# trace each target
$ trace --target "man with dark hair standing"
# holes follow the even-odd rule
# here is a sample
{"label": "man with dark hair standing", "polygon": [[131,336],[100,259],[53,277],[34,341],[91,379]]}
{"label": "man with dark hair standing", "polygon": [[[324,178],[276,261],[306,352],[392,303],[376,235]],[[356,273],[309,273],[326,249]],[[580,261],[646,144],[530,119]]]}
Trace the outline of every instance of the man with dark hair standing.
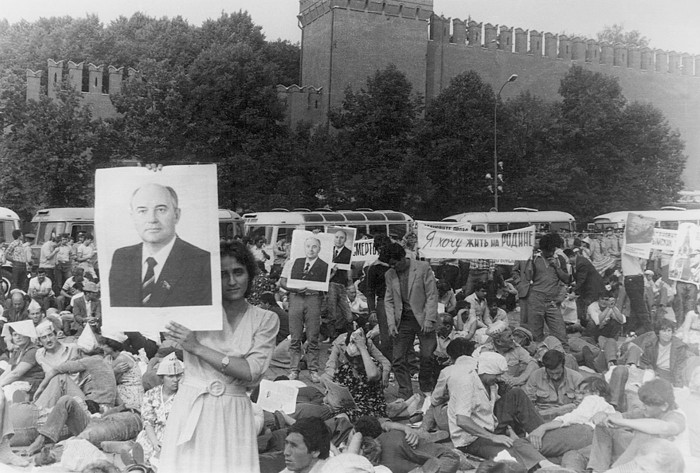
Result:
{"label": "man with dark hair standing", "polygon": [[560,308],[565,295],[564,284],[569,283],[570,277],[566,268],[566,259],[562,256],[554,255],[560,238],[554,234],[547,234],[540,239],[539,250],[534,253],[533,258],[527,261],[521,261],[513,268],[513,278],[516,283],[521,299],[525,299],[527,319],[527,325],[537,342],[544,340],[544,324],[546,323],[551,335],[560,340],[564,348],[568,350],[568,342],[565,325]]}
{"label": "man with dark hair standing", "polygon": [[578,296],[576,300],[578,318],[581,325],[586,325],[586,314],[589,305],[598,300],[598,296],[604,289],[604,283],[602,278],[591,262],[591,261],[570,249],[565,249],[564,253],[567,257],[573,269],[573,281],[575,285],[574,293]]}
{"label": "man with dark hair standing", "polygon": [[324,421],[316,417],[300,418],[290,427],[285,441],[284,456],[286,468],[279,473],[316,473],[320,472],[329,456],[331,435]]}
{"label": "man with dark hair standing", "polygon": [[390,336],[394,337],[393,352],[393,368],[399,389],[399,397],[410,398],[413,392],[407,359],[407,355],[413,348],[414,338],[418,335],[420,346],[419,382],[421,391],[427,394],[433,390],[432,368],[432,355],[437,345],[436,334],[438,292],[434,275],[428,263],[407,258],[404,248],[400,244],[392,243],[387,250],[387,256],[390,269],[385,274],[386,292],[384,301]]}
{"label": "man with dark hair standing", "polygon": [[13,240],[9,245],[6,251],[6,259],[12,263],[12,287],[26,291],[28,283],[27,278],[27,266],[30,262],[27,258],[27,253],[23,245],[24,241],[22,232],[19,230],[13,230],[12,234]]}

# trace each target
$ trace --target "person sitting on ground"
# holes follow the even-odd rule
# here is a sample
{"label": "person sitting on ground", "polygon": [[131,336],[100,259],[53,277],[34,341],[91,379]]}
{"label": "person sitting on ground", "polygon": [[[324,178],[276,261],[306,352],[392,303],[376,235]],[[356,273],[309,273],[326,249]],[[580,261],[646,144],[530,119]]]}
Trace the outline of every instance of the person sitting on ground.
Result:
{"label": "person sitting on ground", "polygon": [[84,344],[79,340],[77,345],[81,355],[80,359],[66,361],[57,366],[49,368],[45,373],[45,377],[35,394],[35,400],[39,398],[50,382],[56,375],[67,373],[80,373],[79,384],[86,400],[91,400],[99,405],[102,412],[114,406],[117,398],[117,386],[113,368],[103,357],[102,349],[98,345]]}
{"label": "person sitting on ground", "polygon": [[144,392],[142,382],[142,374],[137,361],[133,355],[125,351],[123,344],[127,338],[125,334],[120,332],[104,331],[99,339],[101,347],[106,359],[112,366],[117,384],[118,404],[124,404],[127,408],[140,409],[143,401]]}
{"label": "person sitting on ground", "polygon": [[13,290],[10,299],[6,303],[5,311],[3,315],[7,322],[16,322],[29,319],[28,306],[31,300],[22,290]]}
{"label": "person sitting on ground", "polygon": [[490,351],[494,351],[504,356],[508,363],[508,372],[501,378],[509,385],[515,387],[525,385],[532,373],[539,368],[538,364],[525,349],[520,346],[515,342],[512,329],[506,325],[501,325],[503,322],[497,322],[492,325],[487,332],[489,336],[489,341],[481,348],[481,352]]}
{"label": "person sitting on ground", "polygon": [[653,369],[656,375],[670,382],[677,387],[681,387],[685,384],[684,372],[690,358],[697,356],[682,340],[675,336],[676,324],[670,320],[663,318],[655,323],[654,330],[657,339],[647,338],[645,343],[641,346],[642,352],[639,367],[643,369]]}
{"label": "person sitting on ground", "polygon": [[610,397],[610,390],[608,385],[603,379],[593,376],[584,379],[580,385],[580,391],[584,396],[580,404],[571,412],[557,417],[553,420],[539,426],[528,435],[528,439],[541,453],[549,458],[564,455],[567,451],[581,449],[591,444],[593,437],[593,418],[599,413],[611,414],[615,412],[614,407],[609,403]]}
{"label": "person sitting on ground", "polygon": [[77,283],[73,286],[79,291],[71,300],[72,311],[74,318],[74,322],[71,328],[72,333],[79,335],[82,331],[86,323],[94,327],[100,325],[102,316],[101,310],[100,291],[98,284],[85,279],[82,284]]}
{"label": "person sitting on ground", "polygon": [[594,417],[595,427],[588,468],[598,473],[631,461],[641,453],[647,441],[654,438],[663,438],[671,440],[685,429],[685,417],[677,409],[673,387],[670,382],[660,378],[656,378],[643,384],[639,389],[638,394],[643,406],[625,413],[600,413]]}
{"label": "person sitting on ground", "polygon": [[[600,293],[598,300],[590,304],[587,309],[587,323],[583,333],[583,341],[593,342],[591,345],[583,345],[581,350],[583,362],[589,367],[600,373],[606,372],[611,367],[615,366],[617,361],[617,338],[622,334],[622,326],[627,319],[616,306],[616,300],[611,291],[605,291]],[[576,345],[573,340],[570,344],[573,350]]]}
{"label": "person sitting on ground", "polygon": [[454,329],[453,322],[453,317],[446,313],[438,314],[437,328],[436,326],[437,343],[435,351],[433,352],[434,366],[433,376],[436,382],[441,370],[452,363],[447,350],[448,345],[456,338],[466,338],[466,333]]}
{"label": "person sitting on ground", "polygon": [[367,301],[364,295],[359,295],[355,285],[351,285],[346,288],[348,302],[354,319],[361,325],[367,322],[369,317],[369,309]]}
{"label": "person sitting on ground", "polygon": [[456,305],[456,301],[455,294],[452,288],[449,283],[445,280],[437,280],[438,299],[438,303],[444,305],[444,311],[451,315],[455,314]]}
{"label": "person sitting on ground", "polygon": [[320,418],[306,418],[298,421],[290,427],[285,442],[284,455],[286,468],[279,473],[319,473],[322,469],[329,456],[331,436],[326,424]]}
{"label": "person sitting on ground", "polygon": [[352,420],[362,415],[385,416],[386,403],[383,392],[383,387],[388,385],[389,375],[391,364],[366,336],[363,329],[358,329],[353,332],[339,336],[334,343],[325,370],[324,377],[348,388],[357,407],[344,411]]}
{"label": "person sitting on ground", "polygon": [[60,317],[55,308],[50,308],[46,311],[35,301],[33,300],[28,307],[29,318],[33,323],[35,327],[45,321],[53,324],[57,332],[62,332],[62,325]]}
{"label": "person sitting on ground", "polygon": [[[65,362],[77,360],[81,355],[74,344],[67,345],[58,340],[54,325],[48,321],[44,321],[35,328],[41,346],[36,353],[36,360],[45,373]],[[76,397],[85,397],[77,384],[79,375],[62,374],[56,376],[51,379],[41,395],[35,400],[35,404],[44,408],[52,408],[60,397],[67,394]]]}
{"label": "person sitting on ground", "polygon": [[36,274],[36,277],[30,279],[28,289],[28,294],[31,298],[39,303],[44,310],[48,309],[52,304],[54,297],[53,288],[52,290],[53,282],[47,277],[45,268],[34,268],[32,272]]}
{"label": "person sitting on ground", "polygon": [[73,275],[67,279],[63,284],[60,291],[60,295],[56,297],[57,308],[61,311],[65,310],[70,304],[73,297],[77,292],[74,286],[75,283],[83,283],[84,279],[84,270],[77,266],[71,269]]}
{"label": "person sitting on ground", "polygon": [[10,401],[6,399],[4,392],[1,388],[0,391],[0,463],[14,466],[25,467],[29,465],[28,461],[16,455],[12,450],[10,444],[10,440],[14,434],[14,430],[11,418],[9,412]]}
{"label": "person sitting on ground", "polygon": [[683,473],[697,470],[686,470],[686,465],[679,449],[670,441],[663,439],[652,439],[647,442],[641,447],[638,455],[633,460],[610,469],[605,473]]}
{"label": "person sitting on ground", "polygon": [[488,306],[486,297],[487,295],[487,283],[479,280],[474,287],[474,293],[466,297],[465,301],[470,304],[470,318],[475,317],[477,321],[477,330],[481,329],[485,329],[493,323]]}
{"label": "person sitting on ground", "polygon": [[[506,390],[499,398],[498,380],[508,369],[507,360],[500,354],[493,352],[480,353],[476,372],[471,366],[470,359],[464,362],[468,370],[448,372],[446,382],[449,391],[448,416],[450,431],[453,443],[462,452],[491,460],[500,452],[505,450],[528,469],[555,465],[538,452],[527,440],[517,437],[515,431],[531,432],[544,422],[527,396],[519,387]],[[455,363],[456,368],[463,363]]]}
{"label": "person sitting on ground", "polygon": [[143,449],[145,461],[150,465],[152,457],[157,457],[160,453],[163,436],[168,415],[172,406],[175,395],[177,393],[184,369],[183,363],[179,361],[174,352],[161,361],[158,367],[157,374],[162,379],[162,384],[146,392],[140,409],[143,422],[143,429],[136,439]]}
{"label": "person sitting on ground", "polygon": [[423,465],[428,461],[432,459],[438,463],[440,473],[455,473],[459,467],[460,461],[459,456],[448,447],[433,442],[423,437],[421,433],[403,424],[382,420],[369,416],[361,416],[355,423],[354,431],[362,434],[363,438],[372,438],[378,440],[381,446],[381,454],[379,463],[389,468],[392,473],[407,473]]}
{"label": "person sitting on ground", "polygon": [[543,367],[537,369],[529,377],[524,389],[532,401],[540,408],[550,408],[555,406],[572,405],[576,402],[576,393],[583,378],[580,373],[565,367],[565,357],[563,353],[557,350],[547,350],[542,359]]}
{"label": "person sitting on ground", "polygon": [[5,324],[2,331],[2,337],[11,337],[12,345],[9,361],[10,369],[3,372],[0,376],[0,387],[4,387],[19,381],[23,381],[29,383],[29,388],[28,392],[29,396],[33,395],[44,378],[44,372],[35,359],[38,348],[33,341],[37,339],[37,334],[33,322],[29,320],[23,321]]}

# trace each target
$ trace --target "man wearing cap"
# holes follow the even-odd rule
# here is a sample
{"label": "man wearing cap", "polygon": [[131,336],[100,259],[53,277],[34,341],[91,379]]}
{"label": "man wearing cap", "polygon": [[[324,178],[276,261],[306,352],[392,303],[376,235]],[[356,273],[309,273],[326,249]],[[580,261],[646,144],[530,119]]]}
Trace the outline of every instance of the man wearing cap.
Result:
{"label": "man wearing cap", "polygon": [[98,284],[85,279],[83,282],[82,296],[74,298],[72,302],[73,309],[74,323],[73,330],[81,331],[85,323],[98,324],[102,317],[99,287]]}
{"label": "man wearing cap", "polygon": [[[36,360],[45,373],[56,368],[65,362],[80,359],[80,354],[76,346],[63,344],[57,337],[53,324],[46,319],[35,328],[41,346],[36,353]],[[46,408],[52,408],[60,397],[65,394],[85,398],[77,383],[79,378],[79,374],[60,374],[51,380],[44,391],[35,401],[36,405]]]}
{"label": "man wearing cap", "polygon": [[47,277],[45,268],[38,268],[37,271],[36,276],[30,280],[29,284],[28,293],[31,298],[39,303],[44,310],[48,309],[53,298],[52,280]]}
{"label": "man wearing cap", "polygon": [[513,335],[513,331],[507,325],[500,321],[494,323],[487,331],[490,340],[482,347],[481,352],[493,351],[502,355],[506,358],[508,365],[508,371],[502,376],[502,380],[512,387],[522,386],[526,384],[531,373],[539,368],[538,364],[527,351],[515,342]]}
{"label": "man wearing cap", "polygon": [[491,459],[504,449],[529,470],[536,466],[555,466],[543,456],[526,440],[514,434],[514,430],[530,432],[545,423],[523,391],[518,388],[509,389],[499,397],[498,380],[509,370],[506,358],[496,352],[484,352],[479,355],[477,368],[461,372],[455,376],[450,376],[447,382],[450,395],[448,406],[448,415],[451,437],[454,445],[461,451],[487,459]]}

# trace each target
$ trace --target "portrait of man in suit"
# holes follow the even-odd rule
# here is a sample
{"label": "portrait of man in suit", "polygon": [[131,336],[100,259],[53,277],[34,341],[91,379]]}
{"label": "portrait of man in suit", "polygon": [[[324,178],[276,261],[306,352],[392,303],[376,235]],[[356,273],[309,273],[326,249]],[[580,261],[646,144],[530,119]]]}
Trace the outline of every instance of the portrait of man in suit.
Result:
{"label": "portrait of man in suit", "polygon": [[297,258],[292,266],[290,279],[304,280],[316,282],[326,282],[329,265],[318,256],[321,249],[321,243],[319,239],[315,237],[309,237],[304,241],[305,258]]}
{"label": "portrait of man in suit", "polygon": [[352,251],[345,245],[348,238],[347,233],[343,230],[336,230],[334,236],[333,263],[340,265],[349,265],[351,261]]}
{"label": "portrait of man in suit", "polygon": [[176,227],[180,219],[181,211],[177,194],[172,187],[151,183],[137,188],[131,196],[130,212],[135,228],[141,239],[141,243],[117,249],[113,254],[109,277],[109,295],[111,307],[158,307],[203,306],[212,304],[211,264],[210,253],[179,238],[176,233]]}

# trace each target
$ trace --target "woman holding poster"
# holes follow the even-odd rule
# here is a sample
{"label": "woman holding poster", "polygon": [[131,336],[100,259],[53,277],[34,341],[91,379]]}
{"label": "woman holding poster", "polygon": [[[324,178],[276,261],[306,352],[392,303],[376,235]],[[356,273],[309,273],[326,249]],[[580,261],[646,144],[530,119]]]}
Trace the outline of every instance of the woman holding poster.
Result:
{"label": "woman holding poster", "polygon": [[232,472],[259,472],[257,441],[252,406],[246,394],[246,387],[257,384],[268,367],[274,349],[279,323],[276,313],[247,304],[245,297],[251,290],[256,267],[254,258],[241,242],[233,242],[221,245],[220,253],[223,312],[223,329],[219,331],[206,331],[194,332],[182,325],[172,322],[166,328],[167,337],[178,343],[184,351],[185,373],[166,426],[159,470],[166,472],[182,472],[205,471],[209,473]]}

